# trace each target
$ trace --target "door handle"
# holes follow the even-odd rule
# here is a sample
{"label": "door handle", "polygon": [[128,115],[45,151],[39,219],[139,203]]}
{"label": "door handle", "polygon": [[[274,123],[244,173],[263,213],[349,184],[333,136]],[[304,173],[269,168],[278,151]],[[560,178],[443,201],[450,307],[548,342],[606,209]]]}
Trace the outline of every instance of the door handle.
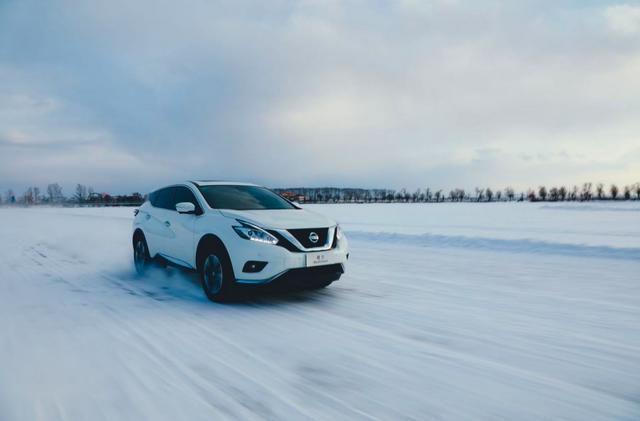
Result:
{"label": "door handle", "polygon": [[170,227],[171,225],[172,224],[168,221],[165,221],[164,224],[166,227]]}

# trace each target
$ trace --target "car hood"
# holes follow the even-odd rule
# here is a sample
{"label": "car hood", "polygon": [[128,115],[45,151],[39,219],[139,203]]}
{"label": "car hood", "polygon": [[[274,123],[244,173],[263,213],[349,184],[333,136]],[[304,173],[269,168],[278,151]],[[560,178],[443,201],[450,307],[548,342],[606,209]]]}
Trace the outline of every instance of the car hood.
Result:
{"label": "car hood", "polygon": [[228,218],[239,219],[252,223],[264,228],[273,229],[288,229],[311,228],[317,228],[328,227],[336,225],[335,221],[320,214],[303,209],[280,209],[276,210],[220,210],[221,213]]}

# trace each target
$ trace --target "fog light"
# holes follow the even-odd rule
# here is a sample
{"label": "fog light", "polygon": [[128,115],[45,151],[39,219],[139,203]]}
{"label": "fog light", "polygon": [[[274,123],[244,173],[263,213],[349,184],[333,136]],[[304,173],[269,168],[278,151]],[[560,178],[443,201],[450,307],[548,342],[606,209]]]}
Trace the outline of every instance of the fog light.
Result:
{"label": "fog light", "polygon": [[256,273],[262,271],[267,264],[269,262],[259,261],[248,261],[244,264],[243,268],[243,272],[248,273]]}

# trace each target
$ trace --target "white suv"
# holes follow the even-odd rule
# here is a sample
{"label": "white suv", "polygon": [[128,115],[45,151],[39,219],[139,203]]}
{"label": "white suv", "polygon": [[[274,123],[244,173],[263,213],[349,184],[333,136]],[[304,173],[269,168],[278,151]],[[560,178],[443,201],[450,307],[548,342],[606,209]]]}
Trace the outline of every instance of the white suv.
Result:
{"label": "white suv", "polygon": [[201,275],[203,289],[209,299],[219,301],[229,298],[237,284],[293,283],[313,287],[323,287],[340,278],[349,255],[347,241],[339,226],[333,221],[319,214],[303,209],[266,188],[246,183],[200,181],[180,183],[159,189],[149,194],[149,199],[136,211],[133,226],[133,246],[135,269],[142,275],[150,261],[157,257],[174,264],[197,270]]}

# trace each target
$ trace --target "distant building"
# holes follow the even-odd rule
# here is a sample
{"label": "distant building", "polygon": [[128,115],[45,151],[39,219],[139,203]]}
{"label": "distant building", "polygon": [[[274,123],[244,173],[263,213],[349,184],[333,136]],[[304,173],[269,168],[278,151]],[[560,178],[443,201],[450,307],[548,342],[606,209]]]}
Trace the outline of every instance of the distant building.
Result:
{"label": "distant building", "polygon": [[305,198],[306,199],[304,195],[295,193],[290,191],[284,191],[279,193],[281,196],[290,201],[295,202],[301,203],[305,202]]}

